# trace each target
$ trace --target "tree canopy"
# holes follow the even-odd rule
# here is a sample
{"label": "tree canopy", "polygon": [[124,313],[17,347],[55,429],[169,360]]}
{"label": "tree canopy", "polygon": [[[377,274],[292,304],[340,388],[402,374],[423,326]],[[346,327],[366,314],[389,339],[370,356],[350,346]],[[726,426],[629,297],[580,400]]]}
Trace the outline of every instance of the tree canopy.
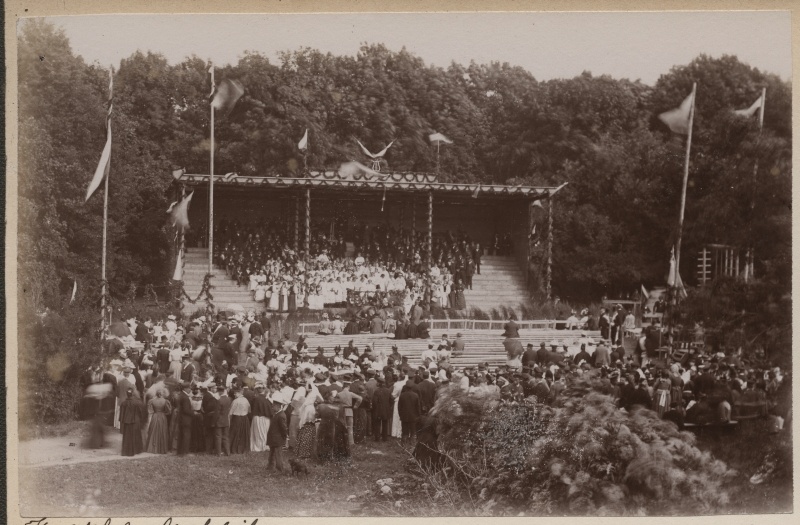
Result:
{"label": "tree canopy", "polygon": [[[385,157],[393,170],[434,171],[437,151],[427,140],[428,133],[441,132],[455,142],[441,149],[441,178],[448,181],[543,185],[570,183],[555,199],[554,294],[582,302],[664,283],[676,234],[685,142],[657,120],[658,113],[677,106],[697,82],[697,100],[683,246],[682,275],[687,283],[693,282],[697,251],[707,242],[755,247],[757,276],[788,287],[791,273],[791,85],[729,56],[714,59],[705,55],[665,73],[654,86],[587,73],[574,78],[539,81],[530,72],[506,63],[431,66],[405,49],[395,53],[382,45],[364,45],[356,56],[337,56],[308,48],[282,53],[276,63],[257,53],[246,53],[237,64],[217,69],[217,79],[237,78],[246,90],[233,112],[216,126],[217,172],[235,171],[242,175],[293,174],[303,165],[295,145],[307,127],[310,131],[309,168],[333,167],[359,155],[356,138],[373,150],[396,141]],[[102,207],[101,190],[84,205],[83,198],[104,143],[108,71],[75,55],[64,33],[48,23],[32,20],[21,28],[19,46],[20,293],[39,309],[59,307],[71,291],[73,279],[81,283],[79,300],[98,302]],[[209,140],[207,62],[195,56],[171,66],[162,55],[138,52],[123,60],[115,74],[109,221],[109,280],[112,294],[122,295],[130,284],[163,286],[168,282],[170,240],[163,226],[173,168],[186,167],[189,172],[207,172]],[[731,110],[748,107],[764,89],[768,90],[763,132],[755,119],[734,118]]]}

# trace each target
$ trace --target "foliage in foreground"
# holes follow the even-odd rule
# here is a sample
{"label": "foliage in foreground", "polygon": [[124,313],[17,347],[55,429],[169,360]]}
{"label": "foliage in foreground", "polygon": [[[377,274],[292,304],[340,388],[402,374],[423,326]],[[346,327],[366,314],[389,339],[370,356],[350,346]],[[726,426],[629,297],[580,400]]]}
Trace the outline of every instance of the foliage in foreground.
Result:
{"label": "foliage in foreground", "polygon": [[477,508],[497,514],[574,515],[646,515],[705,514],[724,511],[731,502],[726,483],[737,473],[696,447],[693,434],[678,431],[673,424],[659,419],[649,410],[637,410],[630,414],[617,409],[611,396],[602,393],[594,380],[581,379],[563,392],[559,402],[550,407],[531,398],[521,403],[500,403],[467,396],[457,388],[447,389],[436,403],[435,412],[440,419],[440,448],[446,454],[465,500],[475,502]]}

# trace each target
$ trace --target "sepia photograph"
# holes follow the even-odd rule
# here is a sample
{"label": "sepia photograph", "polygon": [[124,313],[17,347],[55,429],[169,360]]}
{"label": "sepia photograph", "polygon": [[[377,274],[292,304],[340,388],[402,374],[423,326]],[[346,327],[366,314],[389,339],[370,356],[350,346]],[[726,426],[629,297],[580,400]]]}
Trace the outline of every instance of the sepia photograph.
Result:
{"label": "sepia photograph", "polygon": [[208,524],[214,516],[271,517],[559,517],[786,515],[793,514],[792,356],[792,11],[191,13],[38,15],[15,12],[14,86],[7,104],[15,106],[13,187],[8,252],[16,267],[6,284],[17,338],[6,349],[16,405],[8,407],[18,503],[7,512],[22,523],[112,523],[111,518],[187,516]]}

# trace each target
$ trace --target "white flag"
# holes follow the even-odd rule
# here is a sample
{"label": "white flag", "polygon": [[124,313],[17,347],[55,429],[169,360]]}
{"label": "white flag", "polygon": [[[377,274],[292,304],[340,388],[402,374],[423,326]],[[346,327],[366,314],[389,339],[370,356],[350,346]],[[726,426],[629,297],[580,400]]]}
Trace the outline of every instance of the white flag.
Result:
{"label": "white flag", "polygon": [[433,143],[437,143],[438,142],[440,143],[453,144],[453,141],[452,141],[442,134],[437,132],[429,135],[429,141]]}
{"label": "white flag", "polygon": [[77,282],[78,281],[74,280],[73,291],[72,290],[71,298],[69,304],[72,304],[74,301],[76,296],[77,288]]}
{"label": "white flag", "polygon": [[302,150],[306,150],[307,149],[308,141],[308,129],[306,129],[304,135],[298,144],[298,149]]}
{"label": "white flag", "polygon": [[659,119],[667,125],[672,132],[680,134],[688,134],[689,124],[689,119],[693,102],[693,94],[689,94],[684,100],[679,107],[660,114]]}
{"label": "white flag", "polygon": [[752,117],[756,112],[756,111],[760,109],[763,103],[763,96],[759,96],[759,98],[748,108],[739,110],[735,110],[734,113],[738,116],[746,118]]}
{"label": "white flag", "polygon": [[179,250],[178,256],[176,258],[176,266],[173,275],[173,280],[178,281],[182,281],[183,263],[182,265],[183,255],[183,250]]}

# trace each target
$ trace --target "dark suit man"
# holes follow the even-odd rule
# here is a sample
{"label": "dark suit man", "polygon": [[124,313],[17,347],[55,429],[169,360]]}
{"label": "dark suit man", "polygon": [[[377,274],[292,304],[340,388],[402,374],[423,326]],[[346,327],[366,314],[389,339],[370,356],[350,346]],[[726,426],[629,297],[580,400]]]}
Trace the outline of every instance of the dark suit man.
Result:
{"label": "dark suit man", "polygon": [[406,442],[414,440],[416,433],[416,424],[417,420],[422,413],[420,398],[416,391],[407,383],[403,388],[398,400],[398,412],[401,423],[402,431],[402,441]]}
{"label": "dark suit man", "polygon": [[584,344],[582,343],[580,353],[576,354],[573,360],[574,364],[578,364],[582,361],[585,361],[587,363],[591,363],[591,355],[587,352]]}
{"label": "dark suit man", "polygon": [[518,326],[513,317],[504,325],[504,330],[503,337],[519,338]]}
{"label": "dark suit man", "polygon": [[212,336],[212,343],[216,345],[226,340],[230,332],[226,323],[222,321],[217,327],[214,332]]}
{"label": "dark suit man", "polygon": [[165,374],[169,368],[169,354],[170,352],[168,348],[162,347],[157,350],[156,357],[158,369],[160,373]]}
{"label": "dark suit man", "polygon": [[378,385],[374,392],[372,400],[373,434],[375,441],[386,441],[388,437],[389,426],[393,416],[393,402],[390,390],[387,388],[383,379],[378,379]]}
{"label": "dark suit man", "polygon": [[178,455],[184,455],[189,452],[191,444],[192,425],[192,421],[194,414],[194,410],[192,406],[190,384],[187,382],[182,384],[183,390],[176,395],[176,415],[178,418],[178,430],[179,434],[178,447],[177,451]]}
{"label": "dark suit man", "polygon": [[203,397],[201,407],[205,429],[206,445],[206,452],[210,454],[213,453],[214,445],[214,427],[217,421],[219,409],[219,402],[211,393],[206,386],[200,386]]}
{"label": "dark suit man", "polygon": [[534,345],[529,343],[525,351],[522,356],[521,360],[523,368],[531,368],[535,365],[537,358],[537,354],[533,347]]}
{"label": "dark suit man", "polygon": [[601,308],[599,321],[598,323],[601,334],[601,339],[608,339],[610,334],[610,320],[604,308]]}
{"label": "dark suit man", "polygon": [[430,378],[429,372],[427,370],[422,372],[422,381],[417,384],[417,392],[420,398],[421,410],[423,414],[427,414],[429,410],[434,406],[436,391],[437,388],[435,383]]}
{"label": "dark suit man", "polygon": [[230,454],[229,439],[229,414],[232,401],[226,394],[225,386],[218,386],[217,391],[219,396],[218,405],[218,409],[215,420],[213,425],[214,429],[214,452],[218,455],[223,455],[227,456]]}
{"label": "dark suit man", "polygon": [[152,319],[148,318],[145,322],[141,322],[137,324],[135,335],[135,340],[143,343],[147,342],[151,342],[149,328],[146,323],[150,323]]}
{"label": "dark suit man", "polygon": [[548,361],[548,352],[546,346],[544,342],[542,342],[539,349],[536,353],[536,363],[542,365],[546,365]]}
{"label": "dark suit man", "polygon": [[191,382],[194,376],[195,368],[191,361],[189,356],[183,357],[183,365],[181,373],[181,381],[186,382]]}

